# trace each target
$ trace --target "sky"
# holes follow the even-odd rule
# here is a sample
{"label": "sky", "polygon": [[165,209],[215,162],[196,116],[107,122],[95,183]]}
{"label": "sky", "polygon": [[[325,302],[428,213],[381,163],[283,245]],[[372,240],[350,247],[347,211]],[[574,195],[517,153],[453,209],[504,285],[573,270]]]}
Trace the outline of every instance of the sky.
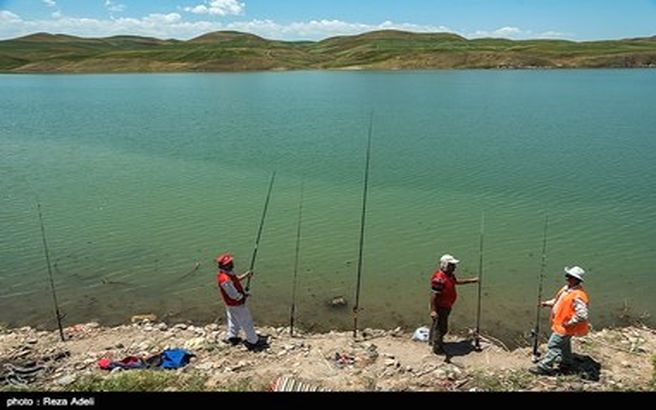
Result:
{"label": "sky", "polygon": [[189,39],[208,32],[220,30],[236,30],[256,34],[270,39],[289,40],[318,40],[337,35],[347,35],[382,29],[397,29],[419,32],[453,32],[469,38],[486,37],[499,37],[515,39],[538,38],[558,38],[578,41],[656,36],[656,0],[0,0],[0,39],[9,39],[37,32],[59,33],[87,37],[102,37],[116,35],[138,35],[164,38]]}

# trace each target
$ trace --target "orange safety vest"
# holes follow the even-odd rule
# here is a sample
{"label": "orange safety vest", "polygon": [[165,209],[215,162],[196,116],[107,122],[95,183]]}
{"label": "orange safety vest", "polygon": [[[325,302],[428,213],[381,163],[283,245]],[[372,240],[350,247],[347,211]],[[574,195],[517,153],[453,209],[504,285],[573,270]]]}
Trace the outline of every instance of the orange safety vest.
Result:
{"label": "orange safety vest", "polygon": [[220,270],[217,275],[217,280],[222,297],[226,305],[231,306],[239,306],[244,304],[246,300],[245,297],[239,300],[232,299],[225,291],[222,286],[226,282],[232,282],[236,290],[243,295],[245,294],[240,282],[234,275],[229,275],[226,271]]}
{"label": "orange safety vest", "polygon": [[567,284],[556,294],[556,301],[552,310],[552,330],[557,334],[569,336],[584,336],[588,333],[589,327],[589,323],[587,319],[567,328],[563,325],[570,321],[575,315],[575,299],[581,299],[587,306],[589,302],[588,296],[582,288],[578,288],[568,291]]}

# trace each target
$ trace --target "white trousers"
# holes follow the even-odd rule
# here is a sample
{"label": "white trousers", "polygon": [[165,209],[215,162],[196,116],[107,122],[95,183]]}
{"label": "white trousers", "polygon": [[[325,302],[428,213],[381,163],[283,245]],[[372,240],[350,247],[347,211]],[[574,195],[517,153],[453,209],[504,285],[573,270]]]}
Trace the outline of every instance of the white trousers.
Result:
{"label": "white trousers", "polygon": [[239,332],[242,328],[246,335],[246,340],[250,343],[254,344],[258,342],[258,337],[255,331],[252,317],[246,304],[238,306],[227,306],[226,308],[228,328],[228,338],[238,337]]}

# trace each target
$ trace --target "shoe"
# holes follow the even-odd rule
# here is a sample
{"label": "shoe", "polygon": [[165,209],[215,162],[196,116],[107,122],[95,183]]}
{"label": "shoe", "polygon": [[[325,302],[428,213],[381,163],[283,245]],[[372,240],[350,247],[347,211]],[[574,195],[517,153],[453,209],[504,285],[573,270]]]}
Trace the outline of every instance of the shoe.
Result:
{"label": "shoe", "polygon": [[243,340],[239,337],[229,337],[231,338],[224,339],[223,342],[232,346],[236,346],[240,344],[242,341]]}
{"label": "shoe", "polygon": [[542,368],[538,366],[535,366],[528,369],[529,373],[536,375],[549,375],[553,372],[551,372]]}
{"label": "shoe", "polygon": [[263,349],[263,345],[260,343],[250,343],[247,341],[245,341],[244,344],[246,348],[250,351],[259,351]]}
{"label": "shoe", "polygon": [[433,353],[437,355],[446,355],[446,352],[443,346],[443,345],[434,344],[433,347]]}
{"label": "shoe", "polygon": [[253,351],[260,351],[265,349],[268,345],[266,339],[260,337],[256,343],[251,343],[247,341],[244,341],[243,345],[244,344],[248,350]]}

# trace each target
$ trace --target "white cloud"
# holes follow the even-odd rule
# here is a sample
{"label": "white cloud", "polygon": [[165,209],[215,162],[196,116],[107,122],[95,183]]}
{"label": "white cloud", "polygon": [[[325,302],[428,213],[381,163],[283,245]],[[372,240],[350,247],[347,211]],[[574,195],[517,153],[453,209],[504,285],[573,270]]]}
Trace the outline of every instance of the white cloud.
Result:
{"label": "white cloud", "polygon": [[338,20],[315,20],[285,24],[281,24],[271,20],[256,20],[225,23],[214,21],[186,21],[179,13],[153,14],[140,18],[131,18],[123,17],[107,19],[80,18],[64,16],[50,20],[24,20],[14,13],[0,10],[0,38],[12,38],[37,32],[63,33],[87,37],[99,37],[123,34],[151,36],[162,38],[188,39],[208,32],[220,30],[234,30],[252,33],[271,39],[292,40],[318,40],[333,36],[356,34],[374,30],[393,29],[420,32],[453,31],[444,26],[428,26],[405,23],[384,22],[376,25],[346,22]]}
{"label": "white cloud", "polygon": [[315,40],[333,36],[358,34],[375,30],[385,30],[392,29],[417,32],[454,32],[445,26],[437,26],[419,25],[408,23],[396,23],[389,21],[374,25],[370,24],[345,22],[340,20],[314,20],[303,22],[295,22],[285,25],[280,24],[270,20],[253,20],[246,22],[234,22],[226,25],[227,29],[251,32],[269,38],[296,40],[311,39]]}
{"label": "white cloud", "polygon": [[123,12],[126,8],[127,7],[123,4],[116,3],[110,0],[106,0],[105,2],[105,6],[109,12]]}
{"label": "white cloud", "polygon": [[516,39],[533,39],[537,38],[542,39],[548,39],[570,37],[574,37],[573,35],[554,31],[548,31],[539,33],[535,33],[531,30],[525,30],[517,27],[507,26],[490,31],[482,30],[477,30],[472,34],[468,34],[467,37],[477,38],[484,37]]}
{"label": "white cloud", "polygon": [[[52,8],[56,8],[57,6],[56,1],[54,0],[42,0],[43,3],[47,6]],[[54,19],[60,19],[62,15],[61,10],[57,9],[55,11],[51,13],[51,17]]]}
{"label": "white cloud", "polygon": [[[168,14],[151,14],[141,20],[141,22],[147,25],[155,24],[170,25],[176,25],[182,22],[182,16],[177,13],[170,13]],[[122,19],[125,21],[131,21],[136,19]],[[140,20],[135,20],[138,22]]]}
{"label": "white cloud", "polygon": [[540,38],[561,38],[567,36],[567,35],[568,34],[555,31],[549,31],[541,33],[537,36]]}
{"label": "white cloud", "polygon": [[[138,35],[164,38],[189,39],[211,31],[224,30],[233,30],[251,33],[270,39],[289,40],[319,40],[334,36],[358,34],[375,30],[392,29],[416,32],[449,32],[472,37],[498,37],[521,38],[530,36],[537,37],[528,30],[523,30],[516,27],[504,27],[491,31],[478,31],[473,34],[458,33],[445,26],[419,25],[410,23],[398,23],[387,21],[377,24],[370,24],[347,22],[339,20],[313,20],[281,24],[272,20],[255,20],[224,23],[217,21],[186,21],[180,13],[152,14],[139,18],[117,17],[105,19],[79,18],[53,14],[54,19],[44,20],[25,20],[8,10],[0,10],[0,39],[13,38],[37,32],[62,33],[86,37],[102,37],[116,35]],[[542,38],[562,37],[561,33],[545,32],[538,36]]]}
{"label": "white cloud", "polygon": [[9,11],[5,10],[0,10],[0,23],[7,24],[16,24],[22,22],[21,18],[17,15]]}
{"label": "white cloud", "polygon": [[495,30],[494,33],[495,35],[506,36],[513,36],[520,35],[524,32],[522,30],[516,27],[502,27],[502,28]]}
{"label": "white cloud", "polygon": [[206,0],[202,4],[191,7],[185,7],[184,10],[195,14],[204,14],[224,16],[229,15],[242,15],[245,9],[245,3],[242,3],[237,0]]}
{"label": "white cloud", "polygon": [[515,27],[505,26],[492,31],[478,30],[471,35],[471,37],[482,37],[505,38],[513,39],[520,38],[530,36],[532,32],[529,30],[523,30],[519,28]]}

